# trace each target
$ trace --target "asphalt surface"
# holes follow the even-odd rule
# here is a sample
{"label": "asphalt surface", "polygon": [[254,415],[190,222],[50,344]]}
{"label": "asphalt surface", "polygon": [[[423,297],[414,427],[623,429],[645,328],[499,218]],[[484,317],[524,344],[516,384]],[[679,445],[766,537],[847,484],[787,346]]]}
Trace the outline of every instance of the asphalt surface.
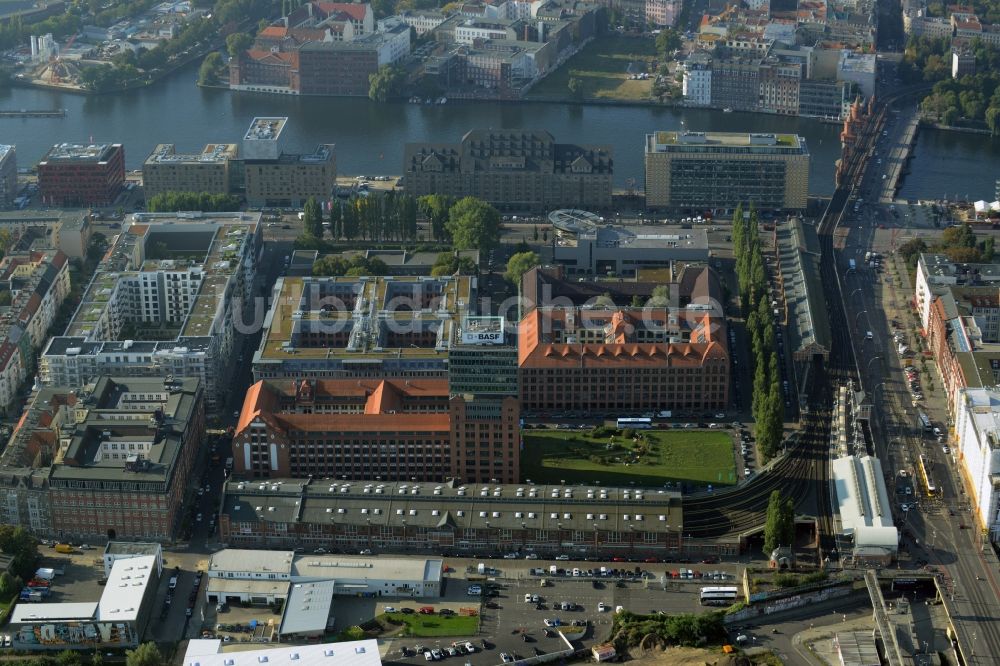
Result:
{"label": "asphalt surface", "polygon": [[[923,433],[893,340],[893,319],[911,339],[913,328],[920,325],[908,303],[913,294],[901,260],[891,255],[901,236],[912,234],[911,230],[897,230],[895,226],[909,222],[906,217],[897,217],[887,206],[865,203],[846,226],[848,231],[837,263],[844,287],[845,305],[864,387],[874,403],[872,427],[876,452],[882,461],[890,493],[898,499],[894,504],[895,520],[910,536],[904,543],[904,562],[913,566],[925,561],[942,567],[948,588],[952,590],[948,603],[963,651],[969,664],[993,664],[1000,653],[1000,590],[995,557],[977,529],[965,529],[974,525],[966,497],[954,463],[935,439]],[[916,508],[904,513],[896,486],[904,469],[912,480],[919,455],[928,456],[939,495],[928,499],[917,482],[913,497],[919,496]],[[942,431],[947,431],[948,412],[940,379],[930,362],[931,376],[921,375],[925,398],[919,406]],[[879,152],[899,150],[909,106],[880,142]],[[881,170],[869,168],[860,194],[867,202],[877,201],[882,185]],[[882,274],[863,266],[863,256],[868,249],[884,253],[886,269]],[[851,258],[856,260],[857,270],[848,268]],[[867,331],[872,332],[872,340],[866,340]]]}

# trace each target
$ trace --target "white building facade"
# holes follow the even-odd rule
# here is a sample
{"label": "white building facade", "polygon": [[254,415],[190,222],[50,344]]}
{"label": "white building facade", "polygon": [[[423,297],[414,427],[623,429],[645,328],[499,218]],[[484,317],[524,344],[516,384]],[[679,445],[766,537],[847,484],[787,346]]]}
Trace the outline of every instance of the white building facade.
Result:
{"label": "white building facade", "polygon": [[972,500],[978,527],[987,532],[992,541],[1000,541],[1000,391],[993,389],[964,389],[957,392],[955,402],[954,447],[957,451],[960,473]]}

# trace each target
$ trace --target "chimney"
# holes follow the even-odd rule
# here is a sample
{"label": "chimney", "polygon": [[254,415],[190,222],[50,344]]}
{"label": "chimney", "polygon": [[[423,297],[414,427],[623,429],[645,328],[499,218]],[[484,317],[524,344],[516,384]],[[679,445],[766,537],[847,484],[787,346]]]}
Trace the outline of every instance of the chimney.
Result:
{"label": "chimney", "polygon": [[538,40],[539,43],[545,43],[544,34],[544,21],[539,20],[537,24]]}

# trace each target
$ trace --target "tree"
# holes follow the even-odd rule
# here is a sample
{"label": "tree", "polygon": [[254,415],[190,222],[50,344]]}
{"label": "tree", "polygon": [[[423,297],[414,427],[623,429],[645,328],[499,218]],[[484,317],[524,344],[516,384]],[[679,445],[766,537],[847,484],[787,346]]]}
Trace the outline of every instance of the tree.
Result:
{"label": "tree", "polygon": [[996,106],[990,105],[985,112],[985,121],[993,136],[1000,134],[1000,106]]}
{"label": "tree", "polygon": [[405,79],[405,73],[401,68],[391,65],[382,65],[376,72],[369,75],[370,88],[369,89],[369,98],[374,101],[381,102],[385,102],[400,95]]}
{"label": "tree", "polygon": [[453,205],[449,210],[449,217],[445,226],[452,238],[453,245],[457,249],[471,249],[476,248],[482,251],[487,251],[497,246],[500,238],[500,216],[497,210],[489,204],[474,197],[465,197]]}
{"label": "tree", "polygon": [[540,260],[537,253],[530,251],[514,254],[509,258],[504,278],[516,285],[519,285],[523,274],[540,264]]}
{"label": "tree", "polygon": [[219,83],[219,74],[223,67],[222,55],[218,51],[214,51],[206,56],[199,70],[198,85],[215,85]]}
{"label": "tree", "polygon": [[455,275],[475,275],[478,271],[478,267],[470,257],[465,256],[461,256],[457,253],[451,252],[441,252],[436,258],[431,271],[431,275],[435,277]]}
{"label": "tree", "polygon": [[763,549],[765,555],[770,556],[776,548],[782,545],[792,545],[784,540],[787,534],[786,521],[786,504],[779,490],[774,490],[769,497],[765,523]]}
{"label": "tree", "polygon": [[631,300],[631,308],[643,308],[643,300],[641,296],[637,294],[634,294]]}
{"label": "tree", "polygon": [[668,307],[670,303],[670,288],[666,285],[659,285],[652,290],[651,295],[646,304],[647,307]]}
{"label": "tree", "polygon": [[319,239],[323,238],[323,212],[321,206],[314,197],[310,197],[306,202],[303,209],[303,227],[305,233]]}
{"label": "tree", "polygon": [[226,36],[226,46],[228,54],[232,58],[238,58],[240,54],[247,50],[253,42],[253,38],[249,34],[241,32],[236,32]]}
{"label": "tree", "polygon": [[141,643],[136,649],[126,651],[126,666],[165,666],[165,662],[156,644],[152,642]]}
{"label": "tree", "polygon": [[449,215],[449,211],[454,201],[448,196],[439,194],[423,195],[417,200],[418,208],[429,221],[431,225],[431,232],[433,239],[439,241],[446,240],[447,236],[447,223]]}
{"label": "tree", "polygon": [[5,256],[13,242],[13,237],[10,230],[6,228],[0,229],[0,257]]}
{"label": "tree", "polygon": [[5,571],[0,576],[0,602],[5,602],[9,600],[17,593],[17,589],[14,586],[14,577],[9,572]]}
{"label": "tree", "polygon": [[91,656],[90,665],[93,666],[103,666],[103,658],[101,653],[99,649],[94,652],[95,653]]}
{"label": "tree", "polygon": [[582,100],[584,92],[583,88],[583,84],[580,78],[576,77],[570,77],[567,85],[571,98],[575,100]]}
{"label": "tree", "polygon": [[671,28],[666,28],[661,30],[660,34],[656,37],[656,47],[662,59],[666,59],[670,57],[670,53],[678,49],[682,46],[682,41],[680,36],[677,31]]}

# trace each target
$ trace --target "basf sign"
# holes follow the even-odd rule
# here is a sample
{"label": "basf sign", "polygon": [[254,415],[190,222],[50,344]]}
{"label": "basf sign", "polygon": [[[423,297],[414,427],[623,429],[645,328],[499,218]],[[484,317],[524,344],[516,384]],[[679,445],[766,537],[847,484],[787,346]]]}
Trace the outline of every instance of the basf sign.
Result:
{"label": "basf sign", "polygon": [[463,322],[461,340],[463,344],[481,345],[485,344],[500,345],[504,344],[504,317],[467,317]]}

